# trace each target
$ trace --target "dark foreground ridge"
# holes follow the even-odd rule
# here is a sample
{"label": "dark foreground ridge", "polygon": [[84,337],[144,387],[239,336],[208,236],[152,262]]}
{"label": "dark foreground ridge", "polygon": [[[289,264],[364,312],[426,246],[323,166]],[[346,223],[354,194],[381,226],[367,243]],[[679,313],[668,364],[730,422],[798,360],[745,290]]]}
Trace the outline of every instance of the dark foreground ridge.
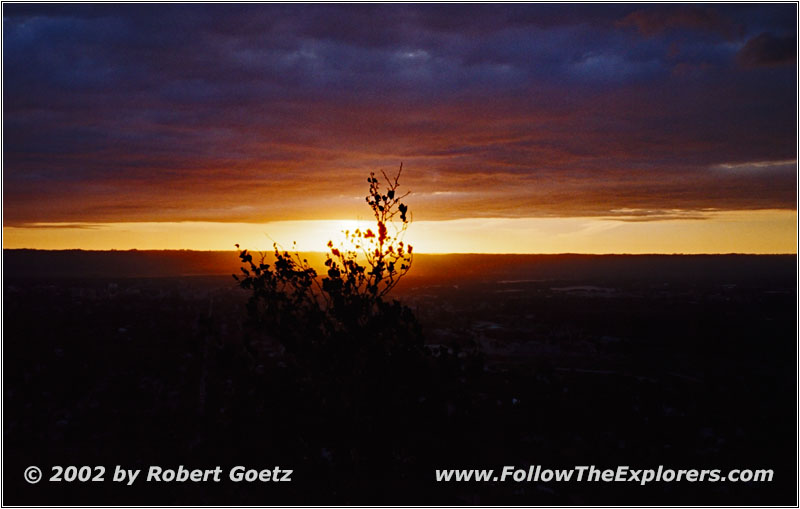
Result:
{"label": "dark foreground ridge", "polygon": [[[4,250],[4,505],[390,504],[577,505],[597,504],[794,505],[796,493],[796,292],[795,256],[743,256],[419,255],[397,294],[420,320],[430,361],[401,374],[406,381],[360,384],[357,377],[329,381],[335,392],[300,381],[280,345],[245,328],[245,294],[229,275],[238,267],[237,253],[169,252],[108,252]],[[497,469],[507,466],[560,468],[591,464],[602,468],[773,469],[775,479],[769,483],[519,483],[436,483],[434,469]],[[293,469],[292,483],[138,483],[129,487],[111,482],[26,484],[21,473],[30,465],[49,466],[105,465],[109,479],[114,468],[229,469],[238,466]],[[322,406],[314,403],[330,393],[345,399]]]}
{"label": "dark foreground ridge", "polygon": [[[415,257],[414,270],[406,277],[410,279],[427,280],[446,278],[476,280],[499,277],[558,278],[564,279],[593,277],[603,275],[613,279],[658,278],[677,279],[734,277],[761,280],[785,279],[794,272],[796,255],[760,255],[738,254],[712,255],[665,255],[501,254],[457,254],[435,255],[417,253]],[[36,277],[158,277],[229,275],[240,263],[238,251],[143,250],[111,251],[6,249],[2,253],[7,276]],[[304,255],[313,265],[323,267],[324,253],[308,253]]]}

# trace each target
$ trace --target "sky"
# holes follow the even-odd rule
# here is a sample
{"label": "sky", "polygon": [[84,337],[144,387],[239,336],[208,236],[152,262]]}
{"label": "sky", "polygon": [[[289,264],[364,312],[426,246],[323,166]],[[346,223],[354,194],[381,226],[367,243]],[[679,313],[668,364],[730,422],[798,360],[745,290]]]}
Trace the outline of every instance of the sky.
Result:
{"label": "sky", "polygon": [[403,163],[402,185],[415,221],[408,231],[422,252],[796,252],[797,126],[796,4],[346,4],[4,4],[3,20],[3,247],[111,249],[148,248],[231,249],[236,242],[270,246],[273,239],[309,250],[324,250],[327,229],[370,217],[364,199],[369,171],[394,171]]}

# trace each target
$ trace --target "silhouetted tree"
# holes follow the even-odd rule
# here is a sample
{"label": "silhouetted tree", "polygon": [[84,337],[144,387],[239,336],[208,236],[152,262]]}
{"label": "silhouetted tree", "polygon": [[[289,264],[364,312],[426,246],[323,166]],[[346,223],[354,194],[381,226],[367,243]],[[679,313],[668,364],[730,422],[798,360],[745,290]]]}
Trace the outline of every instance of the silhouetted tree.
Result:
{"label": "silhouetted tree", "polygon": [[381,171],[386,189],[374,172],[368,178],[369,192],[365,199],[372,211],[376,222],[375,229],[344,231],[345,239],[339,246],[329,240],[325,263],[326,273],[321,277],[298,252],[282,251],[274,244],[274,263],[268,263],[263,253],[257,261],[247,250],[240,251],[242,276],[234,275],[241,287],[251,292],[247,307],[251,324],[281,343],[299,365],[316,373],[345,372],[357,376],[379,366],[388,359],[396,360],[422,347],[420,326],[411,310],[397,301],[388,299],[387,295],[411,268],[413,248],[402,240],[411,220],[409,209],[402,201],[407,195],[398,193],[402,164],[394,178]]}
{"label": "silhouetted tree", "polygon": [[[369,174],[366,201],[374,216],[375,227],[345,231],[342,243],[329,242],[322,275],[318,273],[300,254],[275,248],[273,261],[262,255],[256,261],[246,249],[240,252],[242,275],[234,275],[240,286],[250,292],[247,305],[250,329],[282,343],[286,353],[278,364],[263,360],[275,368],[263,373],[261,386],[269,402],[265,408],[295,416],[295,429],[310,457],[319,456],[330,472],[332,483],[352,482],[336,473],[357,470],[364,476],[381,475],[387,465],[401,464],[418,456],[413,446],[426,436],[432,421],[443,423],[469,413],[471,396],[483,371],[482,357],[456,348],[425,349],[419,321],[408,307],[389,297],[391,291],[411,269],[414,249],[402,239],[412,219],[403,194],[398,193],[402,165],[395,176]],[[261,360],[258,342],[250,341],[252,355]],[[252,383],[245,376],[232,376],[245,384]],[[358,486],[367,487],[374,485],[365,481]]]}

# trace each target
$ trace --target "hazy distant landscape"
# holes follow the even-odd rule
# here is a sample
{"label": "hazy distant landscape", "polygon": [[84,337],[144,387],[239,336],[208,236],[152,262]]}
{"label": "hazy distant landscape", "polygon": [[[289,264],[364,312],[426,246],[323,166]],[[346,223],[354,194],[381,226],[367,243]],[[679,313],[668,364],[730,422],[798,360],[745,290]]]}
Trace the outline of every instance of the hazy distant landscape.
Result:
{"label": "hazy distant landscape", "polygon": [[[511,504],[584,503],[791,503],[796,479],[793,391],[795,376],[795,256],[586,256],[418,255],[413,272],[398,289],[397,296],[413,309],[423,326],[426,348],[468,353],[480,369],[424,405],[416,421],[351,436],[334,422],[313,422],[284,381],[281,346],[264,344],[257,353],[244,349],[246,296],[229,275],[238,268],[235,252],[60,252],[5,250],[4,329],[5,379],[6,486],[14,486],[12,503],[145,503],[155,496],[164,503],[304,503],[507,503]],[[22,465],[80,460],[89,464],[149,464],[157,458],[166,463],[230,464],[267,459],[295,467],[300,474],[291,486],[259,487],[229,484],[194,486],[142,486],[134,493],[115,486],[27,486],[17,474]],[[775,482],[757,484],[655,484],[639,488],[590,484],[438,484],[431,482],[432,468],[491,468],[507,464],[592,465],[671,465],[695,468],[774,468]],[[354,459],[372,432],[377,434],[371,450],[392,452],[383,459]]]}
{"label": "hazy distant landscape", "polygon": [[[499,255],[495,254],[463,254],[433,255],[424,253],[415,255],[413,271],[408,274],[409,280],[446,279],[490,280],[494,278],[597,279],[612,278],[658,280],[686,279],[699,280],[750,279],[764,282],[783,281],[794,269],[795,255],[744,255],[740,254],[718,255],[595,255],[573,254],[548,255],[526,254]],[[2,255],[8,277],[142,277],[227,276],[237,271],[239,263],[238,251],[208,251],[174,250],[154,251],[138,250],[116,251],[5,249]],[[315,267],[322,267],[326,253],[303,253]],[[266,260],[273,258],[269,251]]]}

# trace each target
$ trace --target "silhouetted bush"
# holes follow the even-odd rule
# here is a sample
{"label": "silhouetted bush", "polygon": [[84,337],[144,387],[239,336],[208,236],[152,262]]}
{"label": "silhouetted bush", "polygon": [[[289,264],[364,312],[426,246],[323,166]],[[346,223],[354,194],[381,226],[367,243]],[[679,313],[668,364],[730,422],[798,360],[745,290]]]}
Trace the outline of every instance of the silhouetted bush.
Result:
{"label": "silhouetted bush", "polygon": [[297,367],[312,376],[317,384],[327,383],[326,378],[361,380],[365,377],[374,382],[375,369],[391,374],[393,364],[419,362],[422,355],[422,337],[419,323],[410,308],[386,296],[411,267],[414,249],[402,240],[411,220],[408,208],[402,201],[407,195],[398,193],[402,165],[393,179],[383,173],[386,188],[382,189],[380,180],[372,172],[368,178],[369,190],[366,200],[372,211],[376,222],[375,229],[344,231],[345,239],[339,246],[329,241],[325,263],[326,273],[320,276],[299,253],[281,250],[274,244],[274,263],[269,263],[263,253],[257,261],[247,249],[240,252],[242,276],[234,275],[242,288],[251,292],[247,307],[250,326],[280,343]]}
{"label": "silhouetted bush", "polygon": [[[261,379],[266,409],[294,416],[293,434],[302,445],[303,455],[320,461],[322,476],[332,476],[330,483],[355,482],[344,473],[358,470],[360,490],[381,484],[371,477],[389,475],[387,469],[398,468],[397,475],[407,475],[406,468],[411,462],[424,471],[435,462],[431,429],[451,429],[455,422],[463,424],[481,413],[475,407],[484,370],[483,357],[473,348],[425,346],[421,326],[411,309],[388,294],[409,271],[413,260],[413,248],[402,240],[412,218],[404,200],[407,195],[398,193],[401,168],[393,178],[382,173],[383,181],[370,173],[367,201],[375,220],[375,227],[344,232],[344,239],[338,246],[329,240],[323,274],[319,274],[298,252],[283,251],[274,246],[273,260],[262,254],[257,260],[246,249],[240,252],[242,275],[234,275],[240,287],[248,291],[247,328],[250,332],[249,349],[255,360],[253,366],[281,366],[265,369]],[[281,344],[284,352],[277,364],[267,345]],[[242,382],[246,376],[234,375],[230,378]]]}

